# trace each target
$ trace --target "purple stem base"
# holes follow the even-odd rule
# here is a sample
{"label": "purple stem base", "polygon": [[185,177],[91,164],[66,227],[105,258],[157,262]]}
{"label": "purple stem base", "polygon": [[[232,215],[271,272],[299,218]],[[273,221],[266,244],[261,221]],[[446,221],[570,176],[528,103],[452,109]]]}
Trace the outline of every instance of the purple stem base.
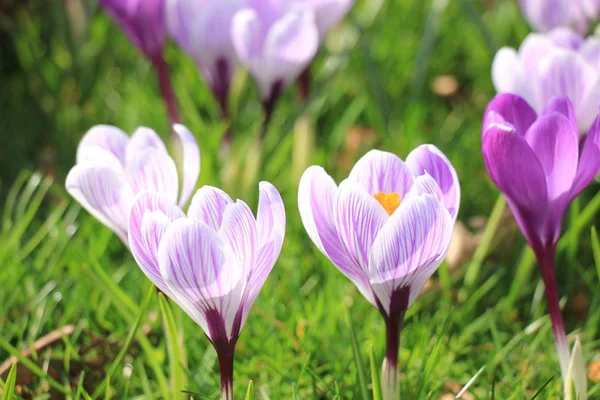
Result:
{"label": "purple stem base", "polygon": [[179,113],[178,111],[173,89],[169,74],[168,66],[162,54],[153,58],[152,62],[156,72],[161,93],[166,106],[170,123],[171,126],[180,122]]}

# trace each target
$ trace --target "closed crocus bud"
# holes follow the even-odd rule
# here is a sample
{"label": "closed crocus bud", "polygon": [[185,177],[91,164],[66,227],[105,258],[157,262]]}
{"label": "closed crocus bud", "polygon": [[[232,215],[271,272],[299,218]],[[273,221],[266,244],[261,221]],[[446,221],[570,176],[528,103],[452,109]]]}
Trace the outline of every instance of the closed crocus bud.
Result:
{"label": "closed crocus bud", "polygon": [[194,190],[200,171],[200,153],[195,139],[190,131],[182,125],[176,125],[174,129],[182,146],[183,162],[182,190],[178,189],[180,181],[175,163],[168,153],[165,145],[153,129],[139,127],[130,138],[116,126],[99,125],[90,129],[85,135],[78,146],[76,164],[70,171],[66,179],[66,189],[90,214],[112,230],[127,244],[129,213],[138,195],[142,192],[148,191],[160,193],[167,198],[182,205],[186,203]]}
{"label": "closed crocus bud", "polygon": [[539,117],[523,98],[510,94],[500,94],[494,98],[488,107],[484,120],[482,142],[483,157],[490,177],[505,197],[526,239],[536,254],[545,286],[546,294],[562,376],[566,380],[570,357],[565,331],[558,300],[558,291],[555,274],[555,249],[561,234],[564,216],[570,204],[592,180],[600,170],[600,120],[596,119],[585,139],[580,139],[577,130],[577,120],[571,103],[567,97],[553,97]]}
{"label": "closed crocus bud", "polygon": [[305,5],[284,0],[249,0],[248,7],[238,12],[234,19],[232,31],[233,43],[240,61],[246,66],[257,83],[268,115],[272,110],[273,105],[284,89],[288,87],[309,64],[317,52],[319,41],[319,35],[313,10]]}
{"label": "closed crocus bud", "polygon": [[222,400],[233,400],[233,367],[235,346],[252,306],[275,263],[280,253],[285,233],[286,220],[283,202],[279,193],[270,183],[261,182],[258,210],[256,219],[247,204],[240,200],[234,202],[223,190],[206,186],[197,191],[186,214],[168,197],[160,193],[142,193],[131,210],[129,225],[129,242],[132,253],[141,269],[154,284],[181,307],[202,329],[216,350],[220,366]]}
{"label": "closed crocus bud", "polygon": [[337,186],[334,181],[321,167],[313,166],[307,169],[300,181],[298,201],[301,218],[309,236],[322,253],[327,256],[336,267],[354,283],[367,300],[379,310],[386,322],[387,334],[387,347],[382,376],[384,400],[398,399],[397,363],[400,331],[407,308],[413,303],[427,281],[443,261],[449,248],[460,199],[460,188],[455,170],[445,156],[433,145],[423,145],[410,153],[405,162],[393,154],[373,149],[357,162],[347,179]]}
{"label": "closed crocus bud", "polygon": [[588,32],[590,23],[596,22],[600,13],[600,1],[596,0],[520,0],[520,6],[525,18],[532,27],[537,31],[546,32],[559,27],[571,27],[582,33]]}
{"label": "closed crocus bud", "polygon": [[321,40],[323,40],[327,33],[339,23],[350,10],[354,4],[356,0],[296,0],[297,2],[309,6],[314,10],[317,26]]}
{"label": "closed crocus bud", "polygon": [[162,54],[167,33],[165,15],[165,0],[99,0],[99,4],[113,17],[125,32],[129,38],[148,58],[152,59]]}
{"label": "closed crocus bud", "polygon": [[530,34],[522,44],[518,51],[506,47],[499,50],[494,59],[492,67],[492,79],[498,93],[514,93],[524,98],[537,113],[541,113],[546,107],[554,96],[565,96],[569,98],[573,106],[579,132],[586,134],[595,118],[600,104],[600,40],[594,37],[584,39],[578,34],[566,28],[559,28],[547,34]]}
{"label": "closed crocus bud", "polygon": [[231,37],[232,24],[234,15],[246,4],[247,0],[167,0],[167,17],[169,32],[181,48],[193,58],[199,67],[202,75],[218,101],[224,114],[227,115],[227,103],[231,79],[238,63]]}

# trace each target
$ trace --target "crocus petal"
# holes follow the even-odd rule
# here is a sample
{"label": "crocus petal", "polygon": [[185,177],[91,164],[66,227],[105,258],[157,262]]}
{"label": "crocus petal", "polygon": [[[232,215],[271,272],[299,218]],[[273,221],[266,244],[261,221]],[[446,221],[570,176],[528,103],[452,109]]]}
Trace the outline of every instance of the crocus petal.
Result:
{"label": "crocus petal", "polygon": [[[388,214],[380,204],[360,186],[350,180],[346,180],[340,184],[337,196],[333,205],[333,219],[343,248],[353,262],[352,275],[348,277],[356,283],[360,290],[367,277],[366,273],[368,268],[368,257],[371,246],[381,228],[388,220]],[[372,302],[372,296],[368,295],[367,299]]]}
{"label": "crocus petal", "polygon": [[182,188],[179,200],[179,206],[182,207],[189,199],[196,185],[200,172],[200,164],[201,160],[199,147],[192,133],[184,126],[180,124],[174,124],[174,130],[179,138],[182,150],[183,158],[183,165],[182,169],[183,177]]}
{"label": "crocus petal", "polygon": [[164,293],[169,297],[173,297],[160,272],[158,261],[158,248],[164,234],[169,225],[177,219],[185,217],[183,211],[161,194],[155,193],[144,192],[138,198],[134,204],[129,217],[128,234],[130,249],[134,258],[146,276]]}
{"label": "crocus petal", "polygon": [[188,313],[213,341],[224,338],[210,337],[210,333],[214,328],[207,322],[206,315],[216,313],[222,317],[227,330],[228,339],[238,334],[232,331],[235,318],[239,308],[241,296],[242,276],[241,270],[237,267],[228,253],[228,247],[214,230],[200,222],[183,218],[175,221],[169,226],[160,243],[158,251],[158,259],[161,273],[169,289],[179,304],[184,304]]}
{"label": "crocus petal", "polygon": [[525,137],[540,163],[544,172],[549,201],[553,202],[570,191],[576,173],[578,161],[578,146],[579,140],[578,133],[571,123],[563,114],[554,113],[539,118],[531,127]]}
{"label": "crocus petal", "polygon": [[134,158],[138,156],[142,152],[149,148],[154,149],[168,153],[165,144],[154,130],[146,127],[139,127],[134,132],[126,148],[126,162],[129,163],[133,162]]}
{"label": "crocus petal", "polygon": [[453,218],[456,219],[460,204],[460,186],[457,174],[453,166],[443,153],[436,147],[432,145],[421,145],[412,151],[406,159],[406,164],[413,172],[417,176],[427,173],[436,181],[443,194],[444,198],[443,202]]}
{"label": "crocus petal", "polygon": [[402,198],[409,190],[413,183],[413,174],[408,166],[398,157],[394,154],[378,150],[371,150],[362,157],[354,166],[351,171],[348,179],[361,185],[370,196],[380,192],[389,193],[398,193]]}
{"label": "crocus petal", "polygon": [[571,101],[567,97],[563,96],[557,96],[552,98],[546,106],[542,114],[543,115],[550,115],[555,112],[561,114],[566,117],[569,121],[574,130],[577,132],[578,128],[577,124],[577,120]]}
{"label": "crocus petal", "polygon": [[277,238],[282,242],[284,235],[285,237],[286,218],[284,204],[280,194],[276,188],[268,182],[263,181],[259,183],[259,199],[257,215],[257,233],[260,245],[263,245]]}
{"label": "crocus petal", "polygon": [[537,118],[537,114],[533,109],[521,96],[510,93],[502,93],[494,97],[488,106],[484,115],[484,119],[482,133],[486,131],[489,125],[493,123],[500,124],[508,124],[513,126],[517,133],[524,135]]}
{"label": "crocus petal", "polygon": [[88,130],[87,132],[81,140],[77,150],[77,154],[76,159],[78,164],[85,163],[87,159],[86,154],[90,154],[85,151],[91,148],[93,152],[99,148],[108,152],[115,156],[118,161],[123,165],[125,162],[125,151],[129,138],[122,130],[114,126],[106,125],[96,125]]}
{"label": "crocus petal", "polygon": [[66,188],[69,194],[74,198],[93,216],[116,233],[124,243],[127,243],[127,217],[134,199],[132,194],[127,184],[113,169],[104,167],[80,165],[76,165],[69,173],[66,179]]}
{"label": "crocus petal", "polygon": [[397,212],[392,215],[388,223],[382,228],[371,249],[369,256],[369,279],[376,297],[387,312],[396,308],[391,303],[392,293],[400,288],[409,287],[409,306],[413,302],[425,283],[440,265],[444,258],[449,248],[452,236],[453,222],[450,215],[443,205],[434,197],[426,194],[421,196],[408,198],[402,203]]}
{"label": "crocus petal", "polygon": [[177,202],[178,186],[178,176],[175,164],[168,154],[160,150],[153,148],[148,148],[135,156],[131,163],[127,165],[126,172],[126,178],[135,193],[139,193],[143,191],[162,193],[168,197],[173,202]]}
{"label": "crocus petal", "polygon": [[571,192],[571,198],[575,198],[594,178],[600,171],[600,118],[597,118],[591,128],[587,136],[583,145],[577,171]]}
{"label": "crocus petal", "polygon": [[316,22],[321,39],[334,27],[339,23],[350,10],[354,4],[356,0],[299,0],[300,3],[303,3],[311,7],[315,11]]}
{"label": "crocus petal", "polygon": [[217,231],[221,229],[223,218],[223,214],[227,206],[233,202],[229,195],[222,190],[211,186],[203,186],[195,194],[188,210],[188,217],[202,222],[209,226],[214,230]]}
{"label": "crocus petal", "polygon": [[544,171],[541,164],[527,143],[524,137],[517,133],[509,126],[492,124],[484,134],[482,148],[484,161],[491,179],[505,195],[522,230],[530,242],[539,236],[539,232],[543,227],[545,215],[548,209],[548,197]]}
{"label": "crocus petal", "polygon": [[500,93],[515,93],[529,99],[533,97],[529,88],[524,70],[518,55],[514,49],[505,47],[496,52],[492,65],[492,81],[497,92]]}
{"label": "crocus petal", "polygon": [[298,202],[300,215],[304,226],[309,236],[320,251],[331,260],[334,265],[345,275],[355,283],[363,295],[368,298],[371,303],[375,304],[371,294],[367,279],[363,271],[350,257],[346,252],[337,232],[332,211],[337,201],[337,188],[335,183],[322,167],[311,166],[304,173],[300,181],[298,193]]}
{"label": "crocus petal", "polygon": [[240,11],[235,15],[231,29],[232,41],[237,54],[239,58],[244,64],[249,65],[253,59],[260,57],[262,50],[263,31],[265,28],[263,27],[258,14],[254,9],[247,8]]}
{"label": "crocus petal", "polygon": [[425,194],[431,195],[437,199],[440,203],[444,204],[444,195],[441,190],[436,180],[426,172],[416,178],[412,187],[408,194],[406,195],[405,200],[411,197],[419,197]]}
{"label": "crocus petal", "polygon": [[238,259],[238,266],[247,282],[254,271],[258,249],[256,226],[256,221],[250,209],[246,203],[238,199],[235,203],[228,205],[225,209],[223,216],[223,221],[219,233],[228,247],[235,259]]}
{"label": "crocus petal", "polygon": [[525,0],[527,1],[522,0],[521,2],[524,13],[528,21],[536,30],[543,31],[547,31],[560,26],[567,26],[570,20],[571,14],[570,0]]}
{"label": "crocus petal", "polygon": [[554,44],[560,47],[567,48],[574,50],[578,50],[583,43],[583,39],[581,35],[574,31],[564,26],[561,26],[549,32],[548,37]]}
{"label": "crocus petal", "polygon": [[600,67],[600,40],[592,35],[585,40],[580,49],[580,53],[582,56],[588,63],[597,68]]}

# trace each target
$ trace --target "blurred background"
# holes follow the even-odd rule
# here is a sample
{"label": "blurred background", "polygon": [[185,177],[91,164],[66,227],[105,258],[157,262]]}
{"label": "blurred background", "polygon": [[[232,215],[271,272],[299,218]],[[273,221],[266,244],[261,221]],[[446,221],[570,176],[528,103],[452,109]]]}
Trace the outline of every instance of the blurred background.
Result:
{"label": "blurred background", "polygon": [[[350,333],[344,316],[350,309],[358,347],[365,360],[373,347],[378,361],[383,353],[383,327],[379,316],[344,277],[322,257],[307,238],[296,211],[297,184],[302,171],[310,164],[320,164],[340,182],[360,156],[374,147],[404,156],[417,145],[431,142],[445,152],[457,170],[462,186],[462,202],[453,250],[426,295],[412,309],[400,356],[404,398],[449,398],[484,365],[488,367],[471,390],[471,398],[488,398],[489,388],[496,385],[499,398],[522,398],[535,392],[558,373],[548,321],[532,328],[527,325],[545,315],[542,287],[532,258],[509,214],[495,238],[493,255],[462,293],[464,265],[471,258],[498,195],[486,174],[481,155],[481,118],[494,93],[489,72],[493,56],[502,45],[517,47],[529,31],[514,0],[359,0],[347,18],[327,38],[313,65],[313,83],[308,103],[303,103],[295,86],[286,91],[277,107],[264,146],[256,145],[263,117],[256,86],[243,70],[234,77],[230,128],[220,121],[219,108],[190,58],[169,42],[166,54],[182,120],[194,133],[202,151],[201,184],[223,186],[232,194],[255,204],[258,179],[271,181],[283,194],[288,215],[288,231],[283,253],[252,312],[237,349],[236,392],[243,393],[250,378],[256,380],[258,398],[356,398],[358,390]],[[141,125],[153,128],[166,140],[171,130],[152,67],[93,0],[0,0],[0,204],[3,210],[0,231],[0,362],[19,356],[23,348],[35,348],[28,355],[43,373],[19,367],[20,396],[27,398],[65,398],[47,377],[67,387],[96,391],[113,366],[113,396],[144,393],[144,398],[165,398],[167,352],[158,304],[155,298],[141,320],[142,335],[123,358],[118,357],[149,284],[117,238],[69,199],[64,189],[64,178],[74,163],[77,144],[85,132],[95,124],[114,124],[129,133]],[[600,314],[599,284],[594,277],[587,224],[564,246],[558,275],[566,293],[575,293],[567,306],[567,331],[580,326],[587,335],[584,344],[591,360],[596,352]],[[216,394],[218,386],[214,354],[194,323],[175,309],[177,321],[185,327],[189,388],[208,396]],[[228,127],[234,134],[230,157],[219,156],[219,140]],[[597,190],[593,186],[576,205],[573,219]],[[561,379],[555,379],[543,398],[557,398]],[[39,348],[39,339],[53,334],[54,341]],[[0,365],[0,378],[6,379],[7,363]],[[534,341],[525,328],[541,332]]]}

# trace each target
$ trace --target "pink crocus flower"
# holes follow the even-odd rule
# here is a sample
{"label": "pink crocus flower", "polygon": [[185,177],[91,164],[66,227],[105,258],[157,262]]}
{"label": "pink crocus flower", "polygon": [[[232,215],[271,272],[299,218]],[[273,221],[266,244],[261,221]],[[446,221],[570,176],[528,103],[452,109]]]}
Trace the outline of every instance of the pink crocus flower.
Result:
{"label": "pink crocus flower", "polygon": [[530,25],[537,31],[545,32],[560,27],[570,27],[575,29],[581,33],[586,33],[589,29],[590,23],[595,23],[600,15],[600,1],[596,0],[519,0],[522,12]]}
{"label": "pink crocus flower", "polygon": [[183,163],[183,175],[181,191],[179,187],[179,178],[176,165],[168,153],[165,145],[156,132],[149,128],[139,127],[130,138],[119,128],[107,125],[93,126],[84,136],[77,149],[77,162],[66,177],[66,189],[88,212],[116,233],[123,242],[127,245],[127,228],[130,211],[138,195],[145,191],[159,192],[169,199],[182,205],[186,203],[194,190],[200,171],[200,153],[195,138],[189,130],[182,125],[175,125],[174,129],[182,145]]}
{"label": "pink crocus flower", "polygon": [[258,210],[256,219],[246,203],[240,200],[234,202],[223,190],[206,186],[197,191],[186,214],[169,198],[161,193],[142,193],[134,205],[129,220],[129,240],[131,251],[141,269],[158,288],[180,306],[202,329],[216,350],[221,370],[221,391],[223,400],[233,400],[233,377],[234,349],[251,308],[276,261],[280,253],[285,234],[286,217],[282,199],[275,187],[268,182],[261,182]]}
{"label": "pink crocus flower", "polygon": [[355,284],[364,297],[380,311],[386,323],[387,347],[382,376],[383,400],[397,399],[399,395],[397,368],[400,331],[407,308],[413,303],[427,281],[443,261],[449,248],[460,199],[460,187],[455,170],[446,157],[433,145],[423,145],[411,152],[405,162],[393,154],[373,149],[357,162],[347,179],[337,186],[334,181],[321,167],[313,166],[306,170],[300,181],[298,200],[301,218],[309,236],[322,253],[328,257],[335,266]]}

